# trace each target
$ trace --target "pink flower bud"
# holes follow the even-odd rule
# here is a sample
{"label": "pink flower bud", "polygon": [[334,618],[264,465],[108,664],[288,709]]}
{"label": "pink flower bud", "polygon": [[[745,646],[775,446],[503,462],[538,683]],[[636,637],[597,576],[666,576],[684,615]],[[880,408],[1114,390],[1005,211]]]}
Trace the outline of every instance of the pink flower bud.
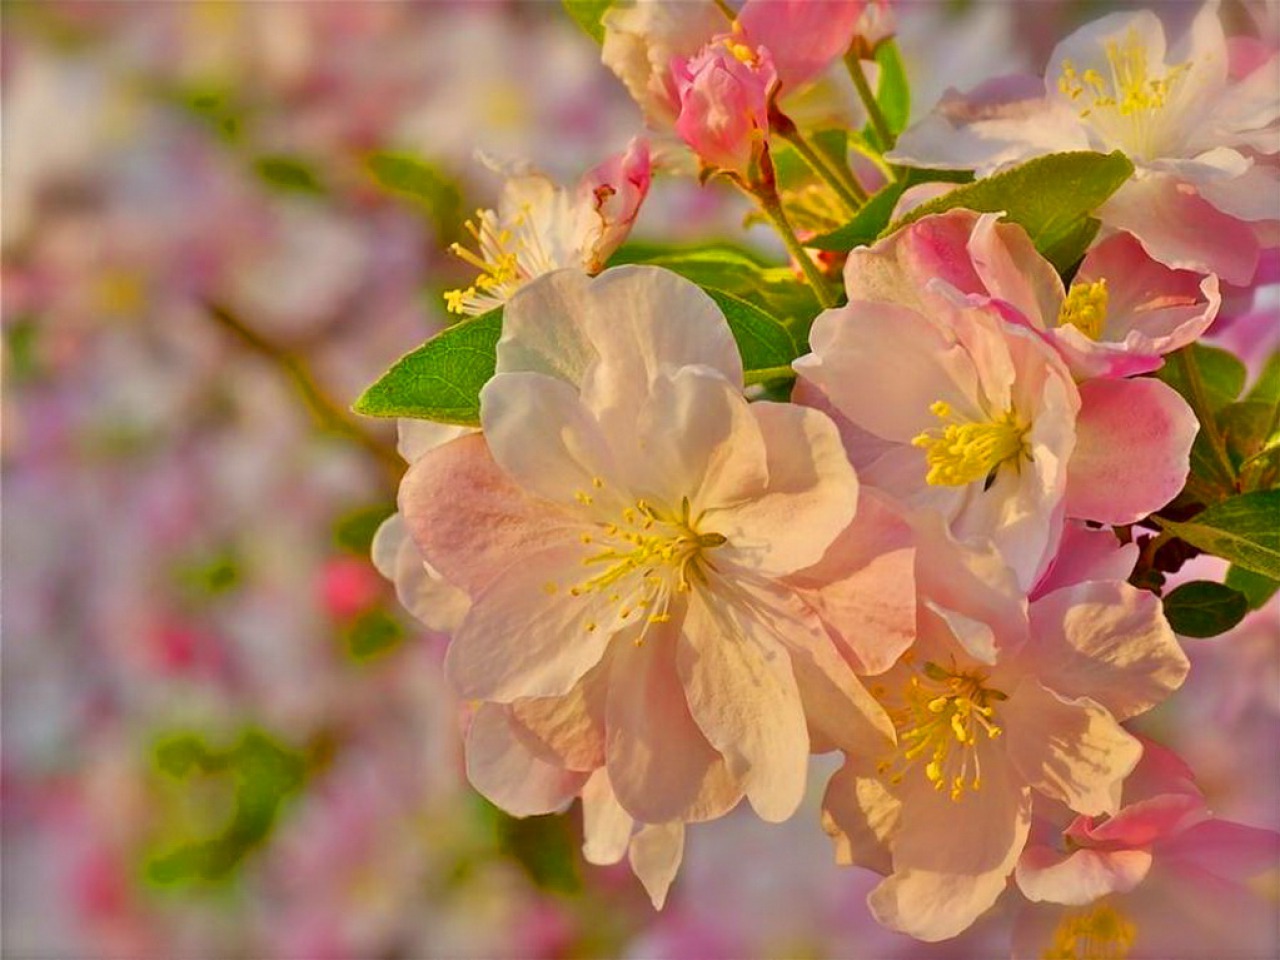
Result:
{"label": "pink flower bud", "polygon": [[867,4],[866,0],[748,0],[738,17],[738,25],[750,44],[767,48],[772,56],[783,91],[789,93],[815,78],[848,50],[861,24]]}
{"label": "pink flower bud", "polygon": [[746,46],[736,35],[725,35],[715,39],[698,54],[686,62],[673,62],[680,107],[676,123],[677,131],[702,159],[707,166],[749,177],[751,168],[765,148],[768,134],[768,103],[779,79],[768,50]]}
{"label": "pink flower bud", "polygon": [[589,272],[598,272],[629,233],[651,184],[652,165],[647,141],[638,137],[631,141],[625,152],[613,155],[583,176],[578,186],[580,203],[594,211],[600,221],[598,236],[587,251]]}

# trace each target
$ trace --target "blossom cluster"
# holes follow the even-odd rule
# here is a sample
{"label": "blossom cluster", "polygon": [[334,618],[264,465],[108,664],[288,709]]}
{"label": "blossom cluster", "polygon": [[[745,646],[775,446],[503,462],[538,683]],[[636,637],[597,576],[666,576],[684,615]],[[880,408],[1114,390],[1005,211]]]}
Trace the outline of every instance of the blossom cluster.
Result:
{"label": "blossom cluster", "polygon": [[[912,127],[901,105],[908,92],[888,3],[859,0],[749,0],[744,4],[651,1],[610,7],[588,25],[602,38],[601,57],[641,106],[649,131],[568,189],[525,171],[508,178],[499,207],[473,220],[475,282],[446,296],[449,310],[471,316],[399,361],[356,405],[361,413],[402,418],[399,512],[380,529],[373,555],[409,610],[450,638],[445,672],[467,707],[467,773],[478,791],[517,817],[554,812],[580,799],[587,860],[629,863],[659,908],[700,825],[745,804],[763,821],[782,822],[801,809],[812,754],[838,753],[820,810],[837,859],[881,874],[866,903],[879,924],[927,942],[961,935],[1009,890],[1024,902],[1013,943],[1016,956],[1183,956],[1196,942],[1241,955],[1274,947],[1274,913],[1247,883],[1280,858],[1277,834],[1213,817],[1189,767],[1134,723],[1181,688],[1191,666],[1176,633],[1219,634],[1275,592],[1280,518],[1274,385],[1258,387],[1250,417],[1219,397],[1202,335],[1243,315],[1274,276],[1280,233],[1280,65],[1273,38],[1227,37],[1216,5],[1201,8],[1171,41],[1155,12],[1113,14],[1073,32],[1051,54],[1043,78],[998,77],[970,93],[950,92]],[[791,257],[784,271],[713,249],[630,250],[625,241],[656,178],[694,173],[747,195]],[[1227,582],[1171,586],[1180,564],[1198,551],[1233,562]],[[1218,897],[1234,906],[1161,917],[1158,905]]]}

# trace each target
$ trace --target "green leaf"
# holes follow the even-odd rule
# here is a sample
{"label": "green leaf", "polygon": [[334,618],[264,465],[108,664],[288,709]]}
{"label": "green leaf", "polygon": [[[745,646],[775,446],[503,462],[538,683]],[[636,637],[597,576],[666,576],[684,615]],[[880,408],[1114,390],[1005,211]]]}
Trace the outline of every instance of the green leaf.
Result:
{"label": "green leaf", "polygon": [[1244,595],[1228,586],[1210,581],[1194,581],[1181,585],[1164,597],[1163,602],[1165,615],[1174,631],[1183,636],[1202,638],[1217,636],[1235,627],[1248,612],[1248,601]]}
{"label": "green leaf", "polygon": [[1096,232],[1099,224],[1089,215],[1129,179],[1134,170],[1132,163],[1119,151],[1107,155],[1091,152],[1058,153],[1034,159],[1017,167],[961,187],[917,207],[883,231],[882,237],[925,216],[959,207],[984,212],[1004,212],[1007,219],[1024,226],[1038,250],[1063,273],[1080,260]]}
{"label": "green leaf", "polygon": [[1272,579],[1280,579],[1280,489],[1248,493],[1225,500],[1210,507],[1190,520],[1181,522],[1159,519],[1163,528],[1203,551],[1228,560],[1244,568]]}
{"label": "green leaf", "polygon": [[689,247],[633,242],[622,246],[610,260],[610,266],[632,263],[641,263],[668,269],[703,287],[723,291],[757,305],[792,328],[805,329],[821,309],[809,287],[797,278],[788,267],[772,265],[754,253],[734,245],[721,243],[705,244]]}
{"label": "green leaf", "polygon": [[1248,480],[1245,490],[1262,488],[1269,485],[1266,480],[1277,460],[1276,453],[1280,451],[1280,412],[1275,404],[1261,401],[1247,401],[1227,405],[1217,412],[1216,419],[1230,459],[1242,480]]}
{"label": "green leaf", "polygon": [[501,334],[502,312],[499,308],[446,329],[400,359],[356,401],[352,409],[359,414],[376,417],[406,417],[473,426],[479,425],[479,392],[494,373],[496,345]]}
{"label": "green leaf", "polygon": [[430,216],[439,230],[452,236],[458,233],[462,204],[460,191],[447,175],[432,163],[408,153],[378,151],[365,157],[365,165],[375,182],[385,190],[414,202]]}
{"label": "green leaf", "polygon": [[1262,576],[1244,568],[1233,565],[1229,568],[1225,581],[1226,585],[1243,594],[1248,601],[1249,609],[1254,610],[1259,609],[1280,590],[1280,581]]}
{"label": "green leaf", "polygon": [[613,0],[561,0],[565,9],[576,23],[594,40],[598,43],[603,43],[604,35],[604,29],[601,21],[603,16],[612,4]]}
{"label": "green leaf", "polygon": [[314,170],[307,162],[295,157],[280,155],[263,155],[254,160],[254,171],[266,182],[272,186],[283,191],[313,195],[324,195],[325,189]]}
{"label": "green leaf", "polygon": [[349,656],[354,660],[362,662],[398,647],[405,638],[404,630],[400,623],[386,612],[376,608],[362,613],[344,632],[344,643]]}
{"label": "green leaf", "polygon": [[705,292],[714,299],[724,314],[742,357],[746,383],[751,384],[793,376],[789,365],[800,353],[797,343],[785,326],[762,310],[724,291],[705,287]]}
{"label": "green leaf", "polygon": [[[1217,410],[1236,400],[1243,388],[1247,374],[1244,364],[1226,350],[1195,344],[1190,347],[1193,361],[1199,371],[1201,380],[1205,388],[1207,401],[1212,409]],[[1190,388],[1182,374],[1180,364],[1167,359],[1164,365],[1155,375],[1189,400],[1191,393]]]}
{"label": "green leaf", "polygon": [[393,503],[382,502],[360,508],[342,515],[334,524],[333,537],[335,545],[345,552],[364,557],[368,556],[376,533],[383,522],[396,511]]}
{"label": "green leaf", "polygon": [[876,49],[875,60],[881,70],[877,86],[876,99],[891,131],[896,136],[905,129],[909,121],[911,105],[909,81],[908,75],[895,39],[883,43]]}

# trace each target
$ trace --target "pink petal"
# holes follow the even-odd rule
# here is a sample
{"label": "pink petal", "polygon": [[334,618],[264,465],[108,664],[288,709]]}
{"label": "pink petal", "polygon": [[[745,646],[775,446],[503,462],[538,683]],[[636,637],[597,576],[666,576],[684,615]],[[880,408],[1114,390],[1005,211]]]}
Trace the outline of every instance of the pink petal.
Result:
{"label": "pink petal", "polygon": [[512,815],[520,817],[550,813],[560,809],[570,802],[587,779],[587,774],[566,769],[540,759],[528,750],[511,728],[507,707],[486,702],[475,712],[467,737],[467,773],[472,784],[481,794]]}
{"label": "pink petal", "polygon": [[1252,279],[1259,260],[1259,244],[1251,228],[1237,219],[1221,212],[1197,194],[1194,188],[1169,176],[1153,175],[1129,181],[1100,208],[1097,215],[1107,225],[1134,235],[1153,258],[1173,268],[1216,274],[1225,282],[1244,286]]}
{"label": "pink petal", "polygon": [[1081,409],[1077,425],[1077,443],[1068,465],[1066,508],[1067,516],[1113,524],[1133,523],[1164,506],[1180,492],[1189,470],[1190,449],[1199,425],[1188,404],[1169,387],[1153,379],[1134,380],[1093,380],[1080,385]]}
{"label": "pink petal", "polygon": [[885,495],[866,488],[860,492],[858,512],[852,523],[843,530],[817,563],[788,577],[788,583],[798,588],[822,618],[827,629],[841,645],[860,674],[879,674],[888,669],[915,638],[916,600],[915,564],[917,559],[910,528]]}
{"label": "pink petal", "polygon": [[583,854],[587,862],[599,865],[616,864],[627,854],[632,834],[633,820],[619,804],[614,794],[605,768],[595,770],[582,788],[583,826],[584,839]]}
{"label": "pink petal", "polygon": [[685,828],[682,822],[660,824],[649,824],[642,827],[631,841],[630,852],[630,865],[649,895],[655,911],[662,909],[669,889],[679,868],[683,855]]}
{"label": "pink petal", "polygon": [[858,483],[833,422],[819,411],[790,404],[760,402],[750,405],[767,455],[768,486],[762,493],[735,504],[723,498],[714,503],[708,496],[701,504],[715,508],[706,521],[729,539],[737,565],[776,577],[816,563],[836,535],[852,521],[858,496]]}
{"label": "pink petal", "polygon": [[710,744],[724,756],[731,773],[744,784],[748,800],[763,819],[777,823],[789,817],[798,806],[805,789],[809,742],[800,696],[788,657],[758,613],[728,598],[704,596],[699,592],[693,596],[677,653],[677,665],[691,713]]}
{"label": "pink petal", "polygon": [[983,784],[979,791],[966,793],[957,803],[945,791],[936,791],[922,774],[907,777],[902,784],[900,826],[893,843],[894,873],[872,891],[867,900],[875,919],[889,928],[931,942],[955,936],[972,924],[1001,894],[1026,841],[1030,820],[1030,794],[1014,780],[998,751],[983,756]]}
{"label": "pink petal", "polygon": [[[572,542],[582,527],[572,514],[523,492],[495,463],[482,436],[477,434],[454,440],[423,455],[406,473],[399,490],[399,509],[414,540],[426,560],[449,582],[474,596],[507,567],[555,542]],[[462,490],[468,491],[466,498],[455,495]]]}
{"label": "pink petal", "polygon": [[1080,906],[1112,893],[1125,893],[1136,887],[1146,876],[1152,864],[1152,855],[1149,850],[1129,849],[1110,852],[1082,848],[1064,856],[1048,847],[1030,846],[1023,853],[1017,864],[1015,875],[1020,890],[1030,900]]}
{"label": "pink petal", "polygon": [[572,597],[568,586],[581,575],[582,548],[577,545],[553,548],[524,558],[474,598],[474,604],[456,631],[446,657],[446,672],[461,697],[508,702],[525,697],[558,697],[568,693],[583,675],[599,662],[612,635],[625,626],[614,607],[601,592]]}
{"label": "pink petal", "polygon": [[1030,610],[1031,636],[1035,639],[1022,651],[1028,667],[1065,697],[1091,697],[1122,721],[1142,713],[1164,700],[1183,683],[1191,665],[1164,617],[1161,601],[1152,594],[1120,581],[1091,581],[1057,590],[1032,603]]}
{"label": "pink petal", "polygon": [[733,807],[742,796],[741,782],[730,773],[721,755],[709,744],[690,713],[674,660],[680,622],[653,625],[639,646],[622,640],[611,657],[609,698],[606,710],[607,737],[606,748],[609,778],[619,802],[636,819],[650,824],[678,819],[689,821],[715,818]]}
{"label": "pink petal", "polygon": [[1138,558],[1139,548],[1135,543],[1122,544],[1112,530],[1091,528],[1082,523],[1073,521],[1066,523],[1054,563],[1037,585],[1031,596],[1032,601],[1058,589],[1091,580],[1127,580]]}
{"label": "pink petal", "polygon": [[602,661],[582,678],[564,697],[522,699],[512,702],[510,713],[517,731],[536,752],[568,769],[589,772],[604,765],[605,737],[604,715],[607,684],[607,665]]}
{"label": "pink petal", "polygon": [[975,219],[968,247],[970,255],[985,292],[1009,304],[1036,329],[1042,329],[1055,322],[1065,295],[1061,280],[1052,265],[1037,252],[1025,230],[1020,225],[1000,222],[997,214],[984,214]]}
{"label": "pink petal", "polygon": [[738,23],[751,44],[766,47],[772,55],[784,92],[791,92],[817,76],[833,61],[843,55],[851,44],[865,5],[864,0],[748,0],[739,12]]}
{"label": "pink petal", "polygon": [[891,842],[900,822],[901,802],[889,792],[881,778],[868,775],[873,765],[858,758],[849,758],[831,779],[824,795],[822,817],[823,829],[834,840],[837,862],[842,865],[857,865],[887,876],[893,870]]}
{"label": "pink petal", "polygon": [[996,710],[1002,725],[1008,753],[1022,781],[1078,812],[1093,815],[1116,812],[1115,788],[1134,767],[1142,754],[1141,743],[1125,731],[1102,706],[1086,697],[1067,699],[1046,688],[1033,678],[1026,678]]}

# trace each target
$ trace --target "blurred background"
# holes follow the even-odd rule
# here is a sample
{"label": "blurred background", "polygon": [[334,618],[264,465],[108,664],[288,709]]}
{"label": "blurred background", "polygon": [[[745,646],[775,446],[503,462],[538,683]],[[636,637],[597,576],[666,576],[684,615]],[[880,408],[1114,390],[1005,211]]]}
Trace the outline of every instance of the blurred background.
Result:
{"label": "blurred background", "polygon": [[[581,861],[579,813],[514,821],[474,794],[462,771],[457,711],[439,672],[444,642],[405,616],[367,558],[372,531],[392,510],[400,466],[389,425],[357,419],[347,408],[362,388],[446,321],[440,293],[465,277],[444,250],[471,211],[494,200],[498,182],[475,158],[526,159],[567,182],[624,144],[641,126],[637,110],[559,3],[131,2],[5,2],[3,78],[3,690],[3,950],[6,957],[320,958],[706,956],[993,957],[1005,951],[1009,910],[1000,907],[963,941],[932,948],[878,930],[862,902],[875,876],[834,866],[815,811],[825,762],[817,761],[812,808],[778,828],[737,817],[696,830],[667,910],[656,915],[627,868],[599,869]],[[1150,726],[1190,758],[1220,814],[1280,828],[1275,779],[1280,689],[1275,621],[1256,616],[1230,638],[1193,644],[1194,682]],[[913,73],[917,117],[949,86],[970,87],[993,73],[1039,67],[1058,38],[1107,6],[1095,3],[936,2],[900,7],[900,42]],[[737,228],[743,213],[732,195],[665,180],[641,215],[636,236],[689,241]]]}

